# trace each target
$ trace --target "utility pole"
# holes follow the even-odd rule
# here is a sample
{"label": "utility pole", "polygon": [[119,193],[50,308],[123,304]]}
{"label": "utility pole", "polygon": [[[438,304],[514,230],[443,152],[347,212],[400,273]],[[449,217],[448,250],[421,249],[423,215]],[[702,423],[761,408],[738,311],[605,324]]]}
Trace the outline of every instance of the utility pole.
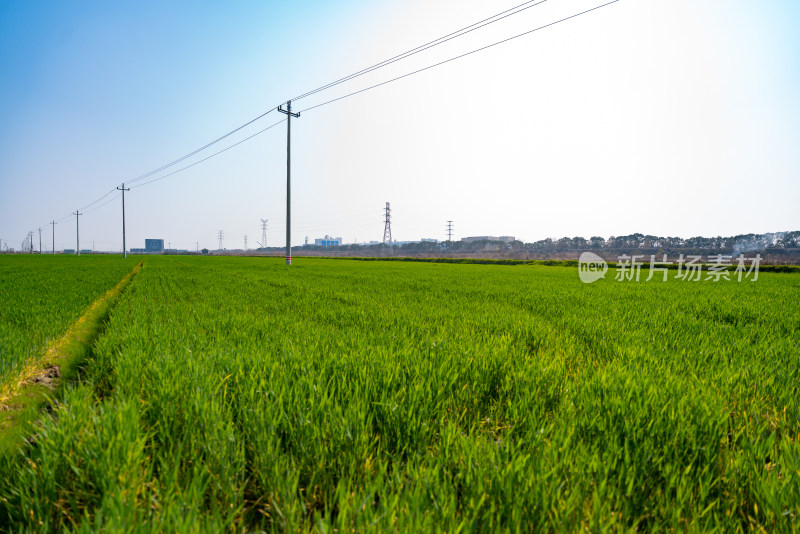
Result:
{"label": "utility pole", "polygon": [[385,226],[383,240],[383,244],[381,254],[384,255],[388,244],[389,255],[393,255],[392,241],[391,228],[391,214],[390,203],[386,201],[385,210]]}
{"label": "utility pole", "polygon": [[268,219],[261,219],[262,238],[262,242],[260,244],[262,249],[267,247],[267,237]]}
{"label": "utility pole", "polygon": [[54,227],[56,223],[54,220],[50,223],[52,227],[52,243],[53,247],[52,254],[55,255],[55,251],[54,232]]}
{"label": "utility pole", "polygon": [[122,191],[122,217],[123,239],[123,257],[126,258],[127,256],[126,241],[125,216],[125,191],[129,191],[131,188],[125,188],[124,183],[119,187],[115,188]]}
{"label": "utility pole", "polygon": [[448,220],[447,223],[448,242],[452,242],[452,238],[453,222],[452,220]]}
{"label": "utility pole", "polygon": [[291,117],[300,118],[300,113],[291,113],[291,99],[287,103],[287,109],[283,109],[282,105],[278,107],[278,111],[287,115],[287,171],[286,224],[286,265],[291,266]]}
{"label": "utility pole", "polygon": [[223,242],[224,232],[223,230],[219,230],[218,232],[219,246],[218,250],[223,250]]}
{"label": "utility pole", "polygon": [[80,255],[79,238],[79,216],[82,214],[78,211],[77,211],[73,213],[76,217],[76,255],[78,256]]}

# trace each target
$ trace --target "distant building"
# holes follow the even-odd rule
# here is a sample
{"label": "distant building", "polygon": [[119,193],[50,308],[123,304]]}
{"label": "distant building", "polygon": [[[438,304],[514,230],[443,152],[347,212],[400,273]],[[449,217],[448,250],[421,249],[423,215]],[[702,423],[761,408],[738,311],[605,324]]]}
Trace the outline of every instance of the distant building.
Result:
{"label": "distant building", "polygon": [[461,239],[462,242],[466,242],[491,241],[507,243],[511,243],[515,241],[515,236],[473,236],[471,237],[465,237]]}
{"label": "distant building", "polygon": [[145,239],[145,253],[150,254],[160,254],[164,252],[164,239]]}
{"label": "distant building", "polygon": [[323,239],[315,239],[314,245],[317,246],[329,247],[340,246],[343,244],[343,238],[341,237],[334,238],[330,236],[326,235]]}

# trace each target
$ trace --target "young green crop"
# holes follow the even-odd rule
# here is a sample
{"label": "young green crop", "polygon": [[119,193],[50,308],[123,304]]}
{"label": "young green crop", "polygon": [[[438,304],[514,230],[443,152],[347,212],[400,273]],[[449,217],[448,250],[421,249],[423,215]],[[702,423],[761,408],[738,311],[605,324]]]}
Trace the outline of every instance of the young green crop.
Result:
{"label": "young green crop", "polygon": [[68,528],[175,531],[269,530],[407,531],[660,530],[736,531],[759,527],[788,531],[797,530],[800,498],[799,404],[795,388],[800,374],[800,311],[795,305],[800,276],[762,273],[757,283],[613,282],[581,283],[574,268],[302,260],[289,269],[273,258],[150,258],[120,300],[87,368],[88,381],[69,391],[53,419],[46,421],[33,446],[0,460],[0,516],[6,525],[45,530]]}
{"label": "young green crop", "polygon": [[48,343],[60,336],[72,322],[76,320],[88,306],[129,272],[138,261],[134,257],[124,260],[120,257],[98,256],[72,256],[0,255],[0,388],[9,381],[13,381],[22,367],[43,355]]}

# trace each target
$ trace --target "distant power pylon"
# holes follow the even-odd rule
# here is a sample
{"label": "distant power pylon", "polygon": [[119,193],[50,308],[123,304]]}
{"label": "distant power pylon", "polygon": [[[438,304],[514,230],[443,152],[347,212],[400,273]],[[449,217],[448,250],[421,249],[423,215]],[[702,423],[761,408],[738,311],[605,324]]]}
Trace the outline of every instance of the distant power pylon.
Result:
{"label": "distant power pylon", "polygon": [[223,250],[223,244],[224,232],[223,230],[219,230],[218,233],[219,245],[218,250]]}
{"label": "distant power pylon", "polygon": [[42,228],[40,227],[38,228],[39,234],[39,254],[42,254]]}
{"label": "distant power pylon", "polygon": [[267,246],[267,231],[269,219],[261,219],[262,239],[262,240],[259,244],[261,248],[266,248]]}
{"label": "distant power pylon", "polygon": [[448,242],[451,242],[452,240],[453,221],[448,219],[447,224]]}
{"label": "distant power pylon", "polygon": [[244,251],[246,251],[248,250],[247,239],[247,235],[244,235],[243,239],[244,243]]}
{"label": "distant power pylon", "polygon": [[382,250],[381,252],[383,256],[386,252],[388,244],[388,249],[389,255],[393,255],[392,241],[391,226],[391,214],[390,203],[386,201],[385,210],[385,226],[383,240]]}

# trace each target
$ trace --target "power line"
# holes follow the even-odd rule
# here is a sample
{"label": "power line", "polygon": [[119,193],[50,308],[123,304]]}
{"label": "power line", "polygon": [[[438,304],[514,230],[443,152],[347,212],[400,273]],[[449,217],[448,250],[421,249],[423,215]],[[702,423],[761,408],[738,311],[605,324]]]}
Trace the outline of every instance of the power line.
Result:
{"label": "power line", "polygon": [[172,172],[149,181],[131,187],[137,188],[163,179],[183,171],[223,153],[265,132],[286,121],[286,119],[283,119],[231,145],[226,148],[184,167]]}
{"label": "power line", "polygon": [[101,201],[116,191],[116,188],[113,188],[105,194],[94,201],[81,208],[81,210],[87,210],[88,208]]}
{"label": "power line", "polygon": [[[471,32],[478,29],[546,2],[548,0],[531,0],[482,20],[412,49],[367,68],[303,94],[294,99],[303,98],[334,86],[395,62]],[[252,124],[275,110],[274,106],[267,111],[199,148],[192,151],[183,156],[128,181],[129,185],[154,175],[189,158],[223,140]],[[221,151],[172,173],[136,186],[146,185],[167,177],[205,161],[264,132],[279,123],[276,123],[240,141]],[[116,190],[116,188],[80,209],[85,210],[101,201]],[[374,86],[351,94],[342,98],[368,90],[378,86]],[[336,99],[320,105],[323,105],[338,100]],[[73,215],[69,214],[65,218]]]}
{"label": "power line", "polygon": [[[201,147],[169,163],[133,179],[128,182],[130,184],[151,176],[187,159],[223,140],[253,123],[275,110],[273,108]],[[224,152],[266,131],[280,123],[280,121],[232,145],[227,148],[201,160],[167,175],[161,177],[133,187],[139,187],[157,181],[198,164]],[[81,208],[88,213],[97,209],[107,204],[108,202],[91,210],[87,209],[100,202],[117,190],[116,186],[94,201]],[[69,218],[75,213],[70,213],[61,218],[60,222]],[[115,196],[112,201],[117,198]]]}
{"label": "power line", "polygon": [[114,201],[118,199],[121,195],[118,194],[109,199],[105,202],[104,203],[94,207],[92,209],[84,211],[82,214],[92,213],[94,211],[98,210]]}
{"label": "power line", "polygon": [[[439,38],[414,48],[355,73],[302,94],[294,99],[303,98],[335,86],[377,69],[466,34],[483,27],[541,4],[548,0],[531,0]],[[390,79],[304,109],[300,113],[321,107],[434,68],[508,42],[588,13],[618,2],[620,0],[612,0],[606,3],[493,43]],[[132,184],[159,173],[183,161],[216,144],[247,127],[275,110],[274,107],[197,149],[168,163],[130,180],[126,183]],[[183,171],[225,152],[282,123],[283,119],[209,156],[163,176],[133,186],[134,188],[143,186],[163,179]],[[77,211],[85,210],[86,213],[99,209],[117,198],[113,198],[99,206],[88,209],[103,200],[116,191],[115,187],[102,196]],[[58,221],[63,221],[78,213],[71,212]]]}
{"label": "power line", "polygon": [[310,107],[301,110],[301,113],[309,111],[344,99],[370,90],[434,68],[482,51],[518,38],[555,25],[588,13],[618,2],[619,0],[613,0],[606,3],[559,20],[493,43],[430,65],[405,74],[344,95]]}
{"label": "power line", "polygon": [[401,60],[449,41],[467,34],[471,32],[522,12],[545,2],[548,0],[530,0],[514,7],[492,16],[455,31],[424,44],[406,51],[393,57],[327,84],[308,92],[302,94],[291,100],[298,100],[353,79],[360,76]]}
{"label": "power line", "polygon": [[129,184],[138,182],[143,179],[158,173],[178,163],[179,163],[221,141],[233,134],[239,131],[274,111],[274,108],[270,108],[269,110],[249,121],[214,140],[199,148],[171,162],[128,181]]}

